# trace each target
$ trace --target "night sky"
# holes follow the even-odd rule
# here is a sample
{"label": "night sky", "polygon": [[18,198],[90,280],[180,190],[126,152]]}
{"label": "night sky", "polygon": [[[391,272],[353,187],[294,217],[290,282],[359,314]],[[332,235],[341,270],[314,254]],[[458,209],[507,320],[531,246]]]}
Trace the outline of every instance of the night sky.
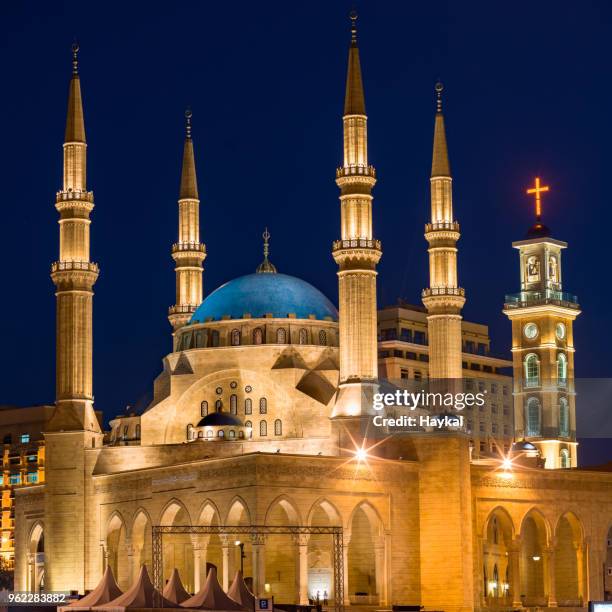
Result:
{"label": "night sky", "polygon": [[[58,228],[53,196],[61,184],[63,134],[73,38],[78,37],[88,148],[88,187],[94,191],[96,207],[92,216],[92,259],[102,266],[94,301],[94,387],[97,407],[111,418],[148,392],[172,341],[166,310],[174,301],[174,271],[169,249],[177,237],[177,200],[186,106],[191,105],[201,201],[201,233],[208,250],[204,279],[206,294],[227,280],[253,271],[261,259],[261,232],[267,224],[272,235],[271,259],[280,271],[305,278],[337,302],[336,268],[330,253],[331,242],[339,237],[339,207],[334,176],[342,154],[341,127],[351,2],[54,2],[3,2],[0,11],[0,67],[4,87],[0,101],[2,181],[0,363],[0,403],[30,404],[54,401],[54,296],[48,268],[58,255]],[[607,326],[612,295],[607,251],[612,221],[609,175],[612,160],[610,123],[612,6],[605,2],[373,2],[356,2],[369,125],[369,154],[378,174],[374,205],[375,236],[382,240],[384,253],[379,269],[379,305],[393,304],[399,296],[415,304],[429,280],[423,226],[429,215],[429,178],[436,78],[445,82],[444,104],[454,183],[455,214],[462,227],[458,273],[467,295],[465,318],[489,324],[495,353],[508,353],[511,327],[501,312],[504,294],[519,290],[518,254],[511,247],[533,222],[533,204],[523,191],[538,173],[552,189],[544,201],[544,221],[570,248],[564,252],[564,290],[578,294],[583,311],[575,326],[577,377],[612,376]]]}

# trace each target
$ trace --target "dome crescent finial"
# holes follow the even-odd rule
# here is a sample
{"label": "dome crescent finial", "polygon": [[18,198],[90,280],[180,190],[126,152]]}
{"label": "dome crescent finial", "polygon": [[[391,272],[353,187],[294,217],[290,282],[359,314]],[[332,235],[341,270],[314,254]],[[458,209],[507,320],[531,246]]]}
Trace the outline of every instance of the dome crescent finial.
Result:
{"label": "dome crescent finial", "polygon": [[73,69],[72,71],[74,76],[78,74],[78,54],[80,47],[75,37],[75,39],[71,46],[73,57],[72,63]]}
{"label": "dome crescent finial", "polygon": [[442,92],[444,88],[444,87],[443,83],[439,80],[438,80],[435,85],[436,99],[436,108],[438,113],[442,113]]}

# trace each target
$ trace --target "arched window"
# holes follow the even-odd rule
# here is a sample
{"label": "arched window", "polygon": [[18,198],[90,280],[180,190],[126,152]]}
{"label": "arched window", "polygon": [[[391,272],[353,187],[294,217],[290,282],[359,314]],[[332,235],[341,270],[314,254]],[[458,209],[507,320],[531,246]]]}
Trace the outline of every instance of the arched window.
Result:
{"label": "arched window", "polygon": [[559,353],[557,360],[557,370],[558,384],[564,386],[566,385],[567,381],[567,356],[563,353]]}
{"label": "arched window", "polygon": [[246,398],[248,399],[245,399],[245,407],[244,405],[245,414],[248,415],[252,414],[252,401],[250,398]]}
{"label": "arched window", "polygon": [[[198,433],[198,438],[202,438],[204,437],[204,433],[201,429]],[[208,433],[212,435],[212,432],[208,432]],[[194,434],[194,440],[195,438],[195,432]]]}
{"label": "arched window", "polygon": [[238,433],[238,438],[240,439],[244,439],[244,433],[241,429]]}
{"label": "arched window", "polygon": [[278,436],[282,435],[282,422],[280,419],[276,419],[274,423],[274,433],[277,437]]}
{"label": "arched window", "polygon": [[208,431],[207,429],[206,436],[208,438],[212,438],[213,436],[213,431],[209,429]]}
{"label": "arched window", "polygon": [[253,330],[253,344],[258,345],[262,344],[263,342],[263,333],[261,328],[257,328]]}
{"label": "arched window", "polygon": [[123,428],[123,438],[126,439],[127,439],[128,433],[128,425],[125,425]]}
{"label": "arched window", "polygon": [[234,430],[230,430],[228,434],[228,436],[230,439],[234,439],[235,437],[235,432]]}
{"label": "arched window", "polygon": [[540,386],[540,366],[537,355],[532,352],[525,357],[524,365],[525,373],[525,387],[536,387]]}
{"label": "arched window", "polygon": [[231,333],[231,344],[232,346],[236,346],[240,345],[240,331],[237,329],[233,329]]}
{"label": "arched window", "polygon": [[187,425],[187,440],[190,440],[194,438],[194,432],[192,431],[193,427],[193,426],[191,423]]}
{"label": "arched window", "polygon": [[219,438],[223,438],[224,436],[224,432],[223,430],[219,430],[218,432],[218,436]]}
{"label": "arched window", "polygon": [[261,397],[259,401],[259,413],[262,414],[266,414],[267,412],[267,400],[265,397]]}
{"label": "arched window", "polygon": [[308,344],[308,334],[307,329],[303,328],[299,330],[299,343],[300,345],[304,345]]}
{"label": "arched window", "polygon": [[319,344],[322,345],[327,345],[327,334],[325,330],[320,330],[319,333]]}
{"label": "arched window", "polygon": [[283,328],[278,328],[276,336],[276,340],[278,344],[286,344],[286,330]]}
{"label": "arched window", "polygon": [[559,401],[559,435],[565,437],[569,436],[570,425],[569,420],[569,408],[568,401],[565,397],[561,397]]}
{"label": "arched window", "polygon": [[252,429],[252,422],[248,420],[245,423],[245,427],[249,429]]}
{"label": "arched window", "polygon": [[567,468],[571,467],[570,459],[570,455],[568,449],[561,449],[560,454],[560,460],[561,468]]}
{"label": "arched window", "polygon": [[202,417],[207,416],[208,412],[208,402],[206,401],[202,401],[201,404],[201,415]]}
{"label": "arched window", "polygon": [[230,413],[233,414],[237,414],[237,397],[234,393],[230,397]]}
{"label": "arched window", "polygon": [[141,437],[141,426],[140,424],[136,424],[135,429],[135,437],[138,441]]}
{"label": "arched window", "polygon": [[530,397],[527,402],[526,413],[526,421],[527,427],[526,436],[540,436],[540,403],[538,399],[534,397]]}
{"label": "arched window", "polygon": [[218,347],[219,345],[219,331],[217,330],[212,330],[211,335],[211,346],[214,347]]}
{"label": "arched window", "polygon": [[259,430],[260,428],[260,436],[267,436],[267,423],[265,420],[261,420],[263,421],[260,421]]}
{"label": "arched window", "polygon": [[222,400],[221,399],[217,399],[215,403],[215,408],[216,412],[222,412],[223,404]]}

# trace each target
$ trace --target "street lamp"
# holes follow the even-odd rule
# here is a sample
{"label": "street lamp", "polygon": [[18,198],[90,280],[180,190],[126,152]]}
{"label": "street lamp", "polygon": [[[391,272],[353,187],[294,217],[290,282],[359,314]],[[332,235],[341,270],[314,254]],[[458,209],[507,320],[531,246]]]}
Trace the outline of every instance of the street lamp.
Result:
{"label": "street lamp", "polygon": [[244,574],[244,560],[246,556],[244,552],[244,543],[239,540],[236,540],[234,544],[240,548],[240,568],[241,574]]}

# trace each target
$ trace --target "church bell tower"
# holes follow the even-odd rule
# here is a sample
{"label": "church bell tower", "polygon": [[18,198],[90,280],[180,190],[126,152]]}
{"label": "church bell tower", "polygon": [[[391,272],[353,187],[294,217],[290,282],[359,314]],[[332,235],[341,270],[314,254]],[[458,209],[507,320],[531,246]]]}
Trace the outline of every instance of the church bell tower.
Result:
{"label": "church bell tower", "polygon": [[528,441],[537,447],[548,469],[577,467],[577,453],[575,403],[573,322],[581,312],[575,296],[563,291],[561,257],[567,243],[551,237],[550,231],[541,221],[541,194],[549,191],[549,187],[541,185],[540,179],[536,177],[534,187],[527,190],[527,194],[535,196],[536,222],[529,230],[525,239],[511,244],[519,251],[521,291],[505,296],[504,312],[512,323],[512,340],[514,391],[515,439]]}

